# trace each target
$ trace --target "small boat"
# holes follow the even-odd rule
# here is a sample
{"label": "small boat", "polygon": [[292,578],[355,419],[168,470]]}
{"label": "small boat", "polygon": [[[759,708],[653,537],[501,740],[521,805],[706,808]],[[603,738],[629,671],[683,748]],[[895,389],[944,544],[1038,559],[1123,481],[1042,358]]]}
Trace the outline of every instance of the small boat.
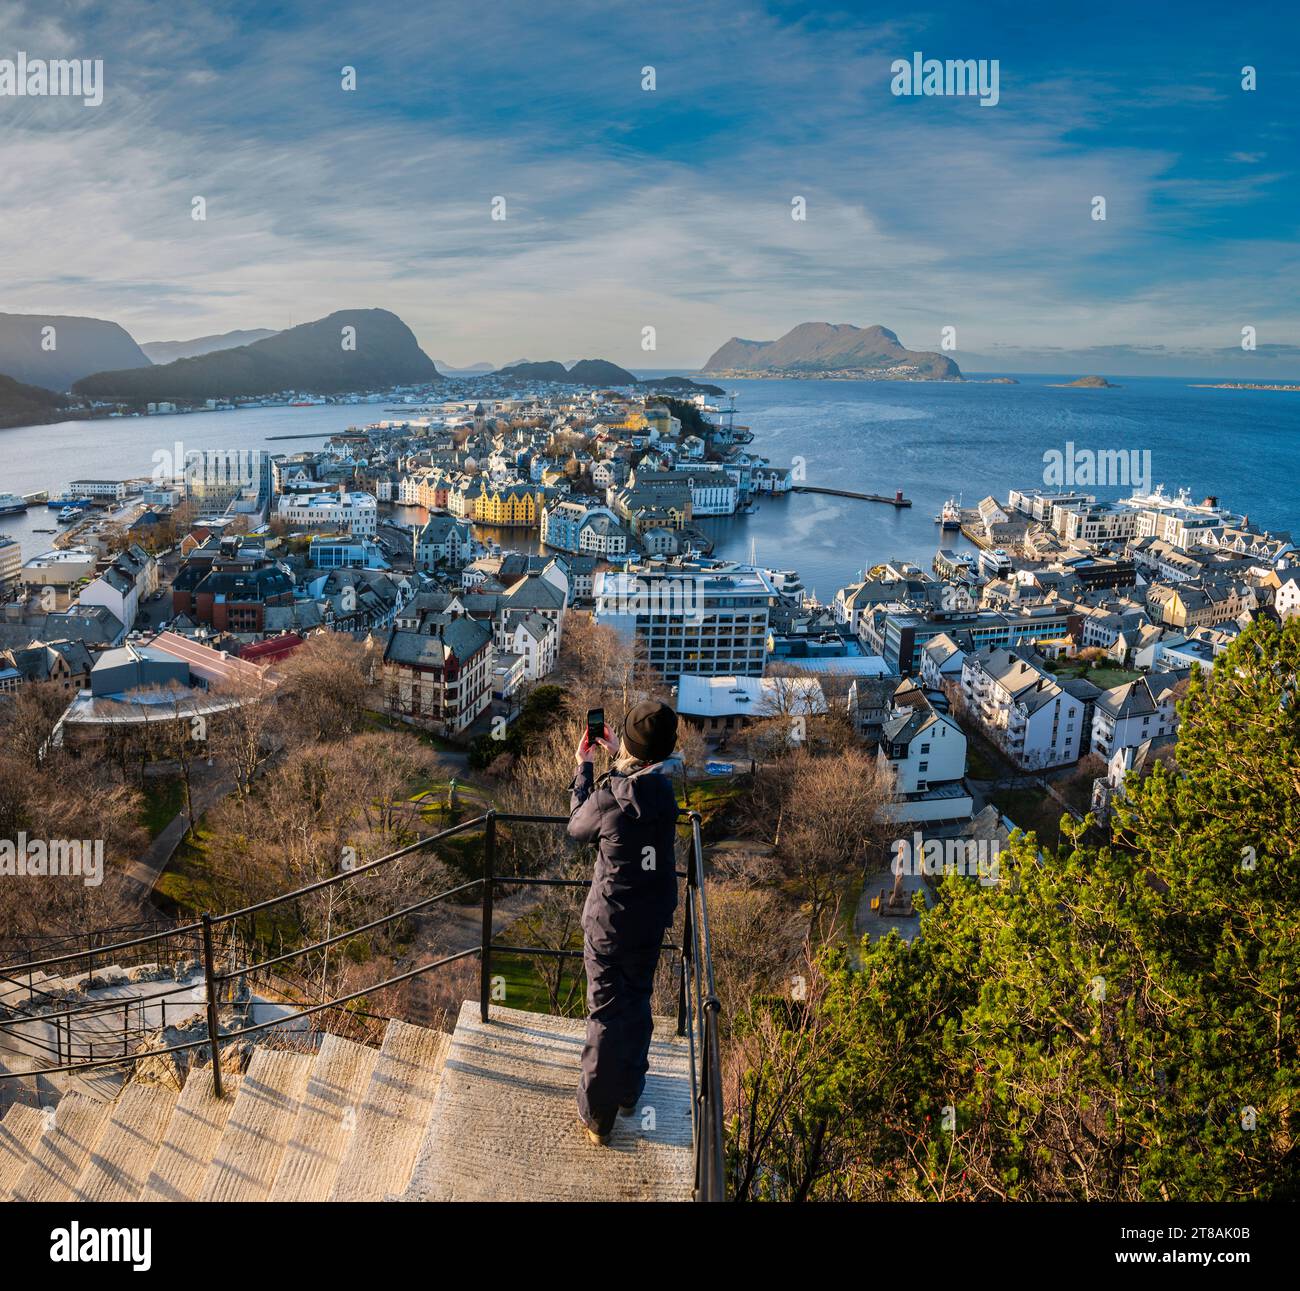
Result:
{"label": "small boat", "polygon": [[59,511],[57,518],[60,524],[69,523],[83,518],[84,509],[80,507],[72,505],[68,505]]}
{"label": "small boat", "polygon": [[950,498],[944,505],[940,514],[934,521],[944,530],[961,529],[961,510],[956,500]]}

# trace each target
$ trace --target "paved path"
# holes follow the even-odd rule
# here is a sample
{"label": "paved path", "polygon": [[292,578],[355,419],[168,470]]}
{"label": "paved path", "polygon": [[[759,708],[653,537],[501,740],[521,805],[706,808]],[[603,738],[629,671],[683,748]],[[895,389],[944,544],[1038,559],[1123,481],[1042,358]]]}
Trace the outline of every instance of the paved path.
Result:
{"label": "paved path", "polygon": [[[190,817],[183,809],[158,834],[140,856],[122,872],[127,885],[127,895],[143,905],[147,904],[159,877],[166,868],[190,827]],[[193,785],[193,797],[196,816],[201,818],[203,814],[231,792],[235,787],[233,779],[221,772],[213,772],[215,777],[207,782]]]}

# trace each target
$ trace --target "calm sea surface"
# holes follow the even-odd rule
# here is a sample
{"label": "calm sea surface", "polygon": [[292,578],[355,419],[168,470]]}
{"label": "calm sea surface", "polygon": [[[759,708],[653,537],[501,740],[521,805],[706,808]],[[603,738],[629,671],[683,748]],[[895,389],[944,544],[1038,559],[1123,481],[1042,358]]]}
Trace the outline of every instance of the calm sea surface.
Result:
{"label": "calm sea surface", "polygon": [[[894,557],[928,565],[940,541],[934,517],[949,495],[971,506],[990,493],[1004,499],[1009,488],[1043,486],[1044,452],[1075,450],[1150,452],[1151,484],[1188,488],[1197,500],[1209,493],[1269,529],[1300,530],[1300,393],[1192,389],[1184,379],[1116,378],[1121,388],[1109,390],[1053,389],[1049,383],[1071,377],[1030,376],[1013,385],[736,380],[737,420],[754,431],[752,450],[783,466],[803,457],[807,483],[890,495],[899,487],[915,504],[909,509],[808,494],[762,500],[753,515],[703,521],[717,543],[716,554],[745,560],[752,549],[764,564],[797,570],[824,599],[870,564]],[[382,405],[268,409],[67,423],[0,431],[0,492],[59,491],[73,477],[135,477],[150,473],[158,450],[264,447],[278,453],[316,447],[329,433],[384,417]],[[55,528],[54,512],[41,506],[22,516],[0,517],[0,532],[20,538],[25,558],[47,548],[53,536],[35,530]],[[1104,499],[1131,491],[1115,485],[1088,489]],[[283,435],[317,436],[294,440],[270,440]]]}

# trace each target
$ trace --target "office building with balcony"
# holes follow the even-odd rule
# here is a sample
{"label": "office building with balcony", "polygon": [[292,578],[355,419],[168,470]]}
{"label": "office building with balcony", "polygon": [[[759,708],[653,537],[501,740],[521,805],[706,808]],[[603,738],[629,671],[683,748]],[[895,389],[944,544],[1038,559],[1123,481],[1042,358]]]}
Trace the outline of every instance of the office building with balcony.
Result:
{"label": "office building with balcony", "polygon": [[273,478],[270,454],[264,449],[206,449],[188,454],[184,467],[185,496],[201,516],[221,516],[230,510],[266,516],[273,490]]}
{"label": "office building with balcony", "polygon": [[701,676],[761,676],[764,670],[770,611],[780,595],[768,575],[761,571],[730,569],[726,571],[643,567],[630,571],[607,571],[597,575],[595,589],[596,621],[639,639],[649,663],[672,684],[684,673]]}
{"label": "office building with balcony", "polygon": [[882,656],[891,672],[906,676],[919,675],[924,646],[938,635],[968,632],[974,649],[992,646],[1011,646],[1077,635],[1082,619],[1081,614],[1070,606],[1059,602],[1048,602],[1011,611],[960,611],[918,610],[896,605],[879,606],[861,615],[857,634],[868,652]]}
{"label": "office building with balcony", "polygon": [[999,647],[986,647],[968,655],[963,663],[961,683],[967,709],[999,747],[1023,768],[1037,770],[1071,764],[1085,752],[1090,734],[1084,731],[1085,703],[1015,651]]}

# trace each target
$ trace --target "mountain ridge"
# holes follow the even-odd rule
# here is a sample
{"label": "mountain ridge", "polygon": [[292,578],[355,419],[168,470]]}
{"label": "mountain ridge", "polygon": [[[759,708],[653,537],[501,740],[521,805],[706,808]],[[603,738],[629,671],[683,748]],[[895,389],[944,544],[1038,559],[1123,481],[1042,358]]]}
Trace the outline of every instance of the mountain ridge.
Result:
{"label": "mountain ridge", "polygon": [[277,329],[256,328],[252,329],[239,329],[217,334],[209,334],[185,340],[148,342],[141,343],[140,348],[155,365],[162,365],[183,358],[196,357],[221,350],[255,343],[277,334]]}
{"label": "mountain ridge", "polygon": [[70,399],[62,393],[20,382],[0,374],[0,430],[19,426],[44,424],[76,415],[70,410]]}
{"label": "mountain ridge", "polygon": [[0,372],[22,384],[59,392],[67,391],[80,378],[109,367],[120,369],[149,368],[150,359],[122,326],[108,320],[76,315],[0,313]]}
{"label": "mountain ridge", "polygon": [[[441,373],[418,345],[412,331],[398,316],[384,309],[339,310],[323,318],[291,328],[257,342],[140,369],[99,371],[74,383],[74,393],[93,398],[138,404],[160,400],[198,402],[214,398],[259,397],[290,389],[330,395],[438,380]],[[355,328],[355,349],[344,349],[344,328]]]}

